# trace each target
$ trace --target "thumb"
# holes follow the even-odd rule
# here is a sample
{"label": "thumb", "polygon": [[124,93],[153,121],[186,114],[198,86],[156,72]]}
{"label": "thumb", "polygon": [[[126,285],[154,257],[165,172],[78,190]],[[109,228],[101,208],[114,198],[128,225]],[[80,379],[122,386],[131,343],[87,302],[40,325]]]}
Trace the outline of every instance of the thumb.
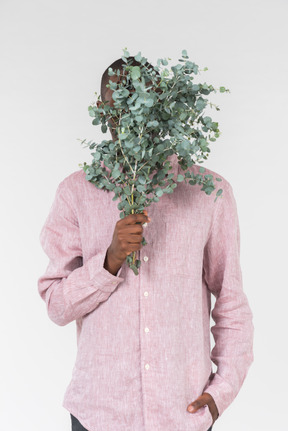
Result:
{"label": "thumb", "polygon": [[202,394],[201,396],[196,399],[196,400],[189,404],[187,408],[189,412],[194,413],[199,409],[205,405],[207,403],[203,399]]}

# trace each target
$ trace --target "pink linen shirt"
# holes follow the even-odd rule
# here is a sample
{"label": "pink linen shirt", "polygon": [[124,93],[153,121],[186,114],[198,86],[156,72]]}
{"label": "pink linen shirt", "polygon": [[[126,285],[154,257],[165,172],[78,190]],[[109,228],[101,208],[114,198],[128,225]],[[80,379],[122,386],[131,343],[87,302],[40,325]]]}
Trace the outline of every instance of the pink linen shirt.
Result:
{"label": "pink linen shirt", "polygon": [[[151,222],[144,227],[143,234],[147,242],[137,253],[141,266],[137,277],[125,261],[115,276],[103,267],[107,249],[111,243],[115,225],[119,219],[118,200],[112,201],[114,193],[101,190],[87,180],[82,169],[72,173],[59,184],[53,203],[40,235],[41,244],[49,259],[46,271],[38,280],[38,291],[46,305],[49,318],[58,325],[63,326],[75,320],[77,333],[77,355],[71,378],[63,399],[63,407],[72,413],[88,431],[207,431],[213,421],[208,405],[193,413],[187,412],[187,406],[205,391],[211,394],[217,406],[220,417],[239,392],[253,359],[253,316],[243,289],[240,262],[240,235],[236,203],[230,183],[222,176],[206,168],[206,173],[223,179],[215,185],[223,189],[223,195],[214,202],[217,189],[209,196],[197,185],[178,183],[172,194],[166,194],[147,208]],[[215,324],[211,329],[216,345],[210,350],[210,335],[211,294],[216,298],[212,314]],[[169,156],[175,176],[183,172],[178,163],[177,155]],[[197,175],[200,165],[193,165],[190,169]],[[212,361],[217,367],[217,371],[212,373]]]}

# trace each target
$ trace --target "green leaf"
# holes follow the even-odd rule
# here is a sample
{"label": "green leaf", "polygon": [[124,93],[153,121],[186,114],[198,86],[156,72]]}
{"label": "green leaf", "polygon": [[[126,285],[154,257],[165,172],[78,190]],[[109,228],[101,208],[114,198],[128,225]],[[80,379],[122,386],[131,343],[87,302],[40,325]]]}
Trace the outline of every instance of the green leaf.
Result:
{"label": "green leaf", "polygon": [[136,61],[141,62],[142,59],[141,52],[137,52],[139,53],[134,57]]}
{"label": "green leaf", "polygon": [[180,173],[177,177],[177,181],[180,182],[181,182],[185,179],[184,178]]}
{"label": "green leaf", "polygon": [[156,151],[159,152],[163,152],[164,148],[164,145],[162,144],[160,144],[156,146]]}
{"label": "green leaf", "polygon": [[221,189],[219,189],[216,194],[216,196],[220,196],[222,194],[223,190]]}
{"label": "green leaf", "polygon": [[139,183],[144,184],[146,183],[146,179],[142,176],[139,176],[138,179]]}
{"label": "green leaf", "polygon": [[137,153],[141,150],[141,146],[138,145],[134,147],[134,152]]}
{"label": "green leaf", "polygon": [[134,80],[138,79],[141,75],[140,71],[140,67],[138,66],[134,66],[132,67],[131,76],[133,80]]}
{"label": "green leaf", "polygon": [[226,91],[225,87],[221,86],[220,88],[220,92],[223,93]]}
{"label": "green leaf", "polygon": [[123,55],[124,56],[120,58],[124,58],[123,57],[126,59],[125,57],[127,57],[127,59],[130,55],[131,54],[127,51],[127,47],[126,47],[122,50],[124,51]]}
{"label": "green leaf", "polygon": [[96,118],[93,119],[92,124],[95,125],[99,125],[101,121],[100,119],[96,117]]}
{"label": "green leaf", "polygon": [[107,125],[106,124],[102,124],[101,127],[101,131],[104,133],[108,132],[107,131]]}
{"label": "green leaf", "polygon": [[131,194],[131,191],[129,186],[127,186],[123,188],[124,193],[128,196],[132,195]]}
{"label": "green leaf", "polygon": [[137,185],[136,189],[138,190],[136,191],[143,192],[146,190],[146,189],[144,185]]}
{"label": "green leaf", "polygon": [[125,145],[128,149],[133,148],[133,142],[131,141],[127,141],[126,140]]}
{"label": "green leaf", "polygon": [[157,188],[155,191],[156,195],[159,197],[161,197],[163,194],[163,190],[161,188]]}
{"label": "green leaf", "polygon": [[201,97],[200,96],[196,103],[196,108],[198,111],[202,111],[205,107],[206,105],[206,101]]}
{"label": "green leaf", "polygon": [[89,114],[91,117],[95,117],[96,116],[96,112],[92,109],[89,109]]}
{"label": "green leaf", "polygon": [[113,178],[116,179],[121,175],[121,172],[120,171],[116,169],[117,170],[113,170],[111,175],[112,175]]}
{"label": "green leaf", "polygon": [[205,172],[205,168],[204,167],[200,167],[199,170],[199,172],[204,173]]}
{"label": "green leaf", "polygon": [[191,89],[192,89],[193,92],[198,92],[200,88],[200,86],[196,84],[193,84]]}
{"label": "green leaf", "polygon": [[126,139],[128,135],[126,134],[128,133],[123,133],[119,134],[120,141],[121,140],[122,140]]}
{"label": "green leaf", "polygon": [[136,266],[132,264],[131,266],[130,264],[130,267],[133,271],[135,274],[136,275],[138,275],[138,271]]}
{"label": "green leaf", "polygon": [[146,102],[144,102],[146,107],[152,107],[154,103],[154,100],[151,98],[149,98],[144,101]]}
{"label": "green leaf", "polygon": [[168,120],[170,118],[170,114],[169,114],[165,112],[161,112],[161,114],[160,114],[163,120]]}
{"label": "green leaf", "polygon": [[131,255],[127,255],[126,260],[126,262],[129,263],[127,264],[132,263],[132,255],[130,254]]}

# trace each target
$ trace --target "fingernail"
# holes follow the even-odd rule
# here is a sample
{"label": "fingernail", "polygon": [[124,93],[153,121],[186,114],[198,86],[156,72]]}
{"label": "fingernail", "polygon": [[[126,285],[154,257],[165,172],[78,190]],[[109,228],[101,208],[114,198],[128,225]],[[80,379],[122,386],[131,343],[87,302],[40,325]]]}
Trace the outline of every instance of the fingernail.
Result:
{"label": "fingernail", "polygon": [[190,412],[193,412],[194,410],[193,406],[189,406],[188,409]]}

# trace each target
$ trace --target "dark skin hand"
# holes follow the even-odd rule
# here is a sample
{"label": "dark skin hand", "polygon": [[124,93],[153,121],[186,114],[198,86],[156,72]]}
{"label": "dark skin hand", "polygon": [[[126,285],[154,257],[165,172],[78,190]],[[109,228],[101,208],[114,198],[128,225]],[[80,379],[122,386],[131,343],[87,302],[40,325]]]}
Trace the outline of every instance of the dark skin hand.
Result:
{"label": "dark skin hand", "polygon": [[[201,395],[194,401],[188,405],[187,410],[189,412],[194,413],[205,405],[208,405],[213,421],[212,426],[217,419],[219,415],[219,413],[216,405],[212,396],[208,393],[203,392],[203,394]],[[193,408],[192,411],[189,410],[190,406],[194,407]]]}
{"label": "dark skin hand", "polygon": [[143,237],[143,228],[142,224],[151,220],[148,216],[147,212],[145,209],[143,213],[135,214],[131,214],[117,221],[114,230],[112,241],[107,250],[104,264],[104,268],[114,275],[116,274],[129,254],[134,251],[141,249],[143,245],[141,244]]}

